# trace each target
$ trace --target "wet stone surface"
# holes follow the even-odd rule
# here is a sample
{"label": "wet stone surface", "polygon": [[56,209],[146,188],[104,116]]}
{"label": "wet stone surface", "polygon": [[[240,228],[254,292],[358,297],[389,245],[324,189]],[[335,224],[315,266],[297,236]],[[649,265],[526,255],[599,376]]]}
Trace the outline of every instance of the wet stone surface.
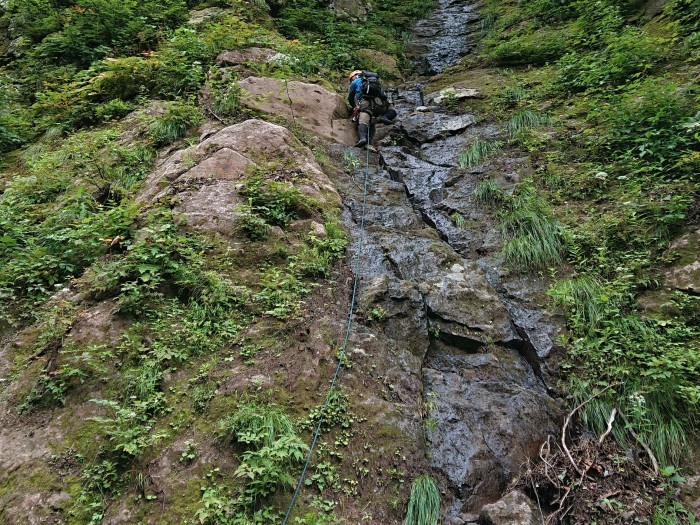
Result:
{"label": "wet stone surface", "polygon": [[428,17],[417,24],[414,30],[415,36],[408,49],[409,54],[414,60],[418,74],[425,75],[431,75],[442,72],[448,67],[454,64],[474,48],[474,39],[470,37],[478,30],[478,4],[465,2],[458,0],[439,0],[437,8]]}
{"label": "wet stone surface", "polygon": [[[499,254],[502,241],[494,213],[474,203],[474,190],[485,178],[494,178],[509,191],[530,168],[529,159],[504,155],[484,166],[467,169],[459,168],[459,156],[476,136],[485,140],[499,137],[496,125],[478,122],[478,115],[458,114],[433,104],[423,96],[424,85],[416,82],[399,86],[392,99],[399,116],[395,125],[378,129],[379,153],[370,157],[369,192],[364,209],[365,232],[360,253],[364,167],[338,186],[347,208],[346,221],[354,236],[353,253],[361,256],[362,274],[359,303],[366,308],[380,307],[388,314],[382,329],[368,323],[363,328],[379,348],[409,347],[394,372],[402,374],[404,396],[419,390],[430,413],[423,416],[429,429],[426,461],[449,490],[445,495],[444,516],[447,524],[471,513],[478,513],[485,504],[497,502],[522,463],[536,451],[548,433],[556,433],[561,410],[549,394],[542,368],[562,327],[562,320],[541,309],[546,288],[541,278],[518,275],[503,267]],[[418,75],[431,75],[455,63],[472,49],[477,5],[442,0],[434,13],[418,25],[412,48]]]}

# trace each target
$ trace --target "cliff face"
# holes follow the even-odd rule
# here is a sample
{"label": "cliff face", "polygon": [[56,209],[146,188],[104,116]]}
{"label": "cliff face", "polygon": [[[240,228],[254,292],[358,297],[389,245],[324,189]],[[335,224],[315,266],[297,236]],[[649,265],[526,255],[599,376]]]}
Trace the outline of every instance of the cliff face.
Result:
{"label": "cliff face", "polygon": [[[580,5],[576,13],[496,3],[439,2],[430,9],[418,2],[376,7],[334,4],[334,11],[304,3],[196,7],[184,1],[159,15],[153,0],[136,51],[122,33],[112,34],[109,51],[70,47],[101,6],[74,6],[32,33],[5,70],[7,111],[0,121],[3,162],[0,232],[0,389],[0,521],[11,523],[281,523],[317,424],[322,429],[292,518],[294,523],[403,523],[412,481],[425,473],[438,481],[444,523],[540,523],[546,511],[552,519],[624,523],[627,516],[685,512],[674,504],[673,470],[655,471],[656,453],[664,466],[683,459],[673,451],[659,456],[657,436],[672,423],[692,434],[695,411],[678,417],[679,407],[691,407],[698,361],[696,228],[692,179],[684,176],[696,159],[695,121],[674,105],[685,90],[665,91],[655,101],[685,135],[668,151],[648,137],[665,136],[653,113],[634,122],[648,134],[639,158],[625,154],[625,137],[600,123],[630,124],[607,105],[653,112],[634,86],[621,88],[615,73],[598,76],[596,59],[564,51],[537,69],[539,39],[566,37],[577,51],[580,25],[600,22]],[[345,68],[357,68],[348,51],[369,41],[361,66],[381,71],[399,118],[391,125],[377,125],[370,152],[351,148],[357,138],[343,98]],[[619,33],[647,50],[645,18]],[[21,33],[28,11],[13,3],[5,20]],[[20,81],[22,66],[41,63],[47,78]],[[333,36],[357,19],[364,21],[342,46]],[[405,48],[389,36],[409,26],[414,36]],[[562,430],[567,396],[581,405]],[[633,45],[607,35],[606,54]],[[579,415],[592,432],[615,431],[598,441],[574,422]],[[652,74],[651,66],[630,62],[628,74]],[[610,6],[600,24],[607,31],[618,19]],[[580,139],[597,133],[607,141],[601,147]],[[697,505],[691,482],[683,496],[690,507]],[[328,392],[340,358],[339,387]],[[689,58],[678,78],[698,68]],[[124,3],[124,16],[136,16],[137,6]],[[584,105],[593,118],[580,120]],[[517,71],[494,67],[514,63]]]}

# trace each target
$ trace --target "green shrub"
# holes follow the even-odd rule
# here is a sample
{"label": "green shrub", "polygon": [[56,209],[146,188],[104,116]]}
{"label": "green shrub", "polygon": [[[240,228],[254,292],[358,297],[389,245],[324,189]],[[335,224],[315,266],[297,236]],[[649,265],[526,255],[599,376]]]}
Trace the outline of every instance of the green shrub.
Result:
{"label": "green shrub", "polygon": [[605,153],[618,155],[647,163],[669,164],[689,150],[697,148],[700,141],[683,126],[697,110],[697,104],[684,95],[676,85],[663,79],[651,79],[632,86],[609,104],[599,107],[594,116],[603,128],[605,135],[601,148]]}
{"label": "green shrub", "polygon": [[40,56],[63,62],[74,62],[84,67],[108,54],[136,53],[149,49],[157,42],[161,31],[175,27],[184,21],[187,15],[187,7],[184,1],[145,0],[139,2],[135,0],[76,0],[67,6],[55,6],[50,2],[42,0],[12,0],[8,7],[8,15],[22,35],[27,36],[32,44],[37,44],[36,53]]}
{"label": "green shrub", "polygon": [[272,405],[249,401],[242,404],[234,414],[221,422],[220,428],[223,433],[245,448],[241,464],[235,472],[236,477],[245,479],[245,485],[235,505],[249,512],[262,500],[273,494],[279,489],[285,487],[293,487],[295,479],[290,470],[302,461],[308,448],[295,433],[293,423],[280,408]]}
{"label": "green shrub", "polygon": [[167,112],[154,118],[150,119],[148,126],[148,134],[156,146],[162,146],[182,137],[193,127],[199,124],[203,121],[203,117],[198,107],[192,103],[179,101],[175,101],[165,103]]}
{"label": "green shrub", "polygon": [[300,217],[309,213],[312,204],[308,198],[304,195],[291,183],[273,180],[269,181],[265,179],[265,172],[260,172],[247,177],[243,180],[243,186],[240,191],[241,195],[248,198],[251,212],[261,217],[269,224],[284,227],[292,220]]}
{"label": "green shrub", "polygon": [[134,110],[135,106],[133,103],[127,102],[117,98],[100,105],[96,109],[96,116],[102,121],[109,121],[119,119],[125,116]]}
{"label": "green shrub", "polygon": [[488,60],[495,65],[505,66],[524,65],[542,65],[556,60],[563,56],[570,48],[571,35],[566,29],[538,28],[522,34],[510,35],[496,39],[492,38],[485,39],[484,43],[486,47],[485,55]]}
{"label": "green shrub", "polygon": [[164,412],[166,405],[162,392],[143,400],[132,400],[127,404],[121,405],[115,401],[107,400],[91,400],[96,403],[107,407],[112,413],[112,417],[93,417],[92,420],[100,424],[101,432],[111,444],[111,451],[116,457],[127,461],[139,455],[146,449],[165,436],[160,433],[151,433],[153,426],[153,417]]}
{"label": "green shrub", "polygon": [[575,51],[570,52],[563,56],[557,64],[559,72],[558,81],[563,87],[572,91],[580,91],[610,86],[617,86],[641,77],[651,70],[660,57],[665,41],[651,36],[637,28],[626,27],[618,34],[609,36],[605,45],[602,49],[591,52]]}

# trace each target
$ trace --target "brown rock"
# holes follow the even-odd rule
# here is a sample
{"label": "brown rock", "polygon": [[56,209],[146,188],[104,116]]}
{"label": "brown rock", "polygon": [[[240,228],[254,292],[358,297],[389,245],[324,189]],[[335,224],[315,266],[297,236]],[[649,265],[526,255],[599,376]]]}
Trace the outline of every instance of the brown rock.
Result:
{"label": "brown rock", "polygon": [[348,109],[345,101],[341,96],[318,85],[294,81],[286,81],[270,78],[248,77],[239,83],[242,93],[242,106],[248,109],[285,117],[297,123],[305,129],[328,139],[345,144],[354,144],[356,137],[354,125],[348,120]]}
{"label": "brown rock", "polygon": [[286,164],[292,164],[305,173],[307,178],[296,184],[300,191],[322,203],[340,201],[337,193],[327,176],[322,172],[310,150],[302,145],[286,128],[262,120],[253,119],[221,129],[196,146],[175,152],[163,159],[158,167],[146,180],[142,194],[137,199],[142,202],[152,201],[168,196],[174,200],[174,210],[187,216],[189,227],[229,236],[234,232],[240,213],[238,191],[240,178],[246,174],[249,168],[263,162],[282,161]]}
{"label": "brown rock", "polygon": [[670,247],[671,250],[677,252],[680,256],[679,262],[667,272],[664,278],[664,286],[687,292],[696,293],[700,293],[700,259],[698,253],[698,247],[700,244],[700,229],[698,229],[687,233],[678,238]]}

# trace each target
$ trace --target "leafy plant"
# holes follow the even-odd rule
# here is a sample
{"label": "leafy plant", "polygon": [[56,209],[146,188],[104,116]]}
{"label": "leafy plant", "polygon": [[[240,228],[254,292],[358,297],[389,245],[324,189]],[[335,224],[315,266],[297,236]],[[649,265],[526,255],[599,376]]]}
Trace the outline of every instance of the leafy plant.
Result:
{"label": "leafy plant", "polygon": [[287,182],[265,180],[265,173],[255,173],[245,179],[241,194],[249,199],[249,208],[252,213],[261,217],[269,224],[280,226],[286,226],[289,221],[307,213],[312,208],[312,203],[294,186]]}
{"label": "leafy plant", "polygon": [[148,132],[150,137],[154,142],[156,146],[162,146],[184,136],[189,129],[202,122],[203,118],[199,109],[194,104],[178,101],[166,102],[166,113],[151,119],[148,125]]}
{"label": "leafy plant", "polygon": [[187,464],[191,463],[195,459],[197,455],[196,448],[196,444],[190,441],[185,441],[185,447],[178,461],[181,463]]}

